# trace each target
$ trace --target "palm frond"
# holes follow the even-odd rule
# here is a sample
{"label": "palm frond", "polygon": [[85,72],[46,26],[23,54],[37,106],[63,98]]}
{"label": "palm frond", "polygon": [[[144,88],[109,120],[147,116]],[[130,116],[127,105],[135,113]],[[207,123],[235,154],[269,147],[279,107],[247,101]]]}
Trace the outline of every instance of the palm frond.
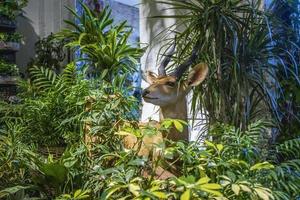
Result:
{"label": "palm frond", "polygon": [[57,79],[58,81],[57,75],[54,71],[48,68],[34,66],[30,68],[29,71],[30,78],[34,86],[39,90],[49,90],[54,86],[56,85]]}

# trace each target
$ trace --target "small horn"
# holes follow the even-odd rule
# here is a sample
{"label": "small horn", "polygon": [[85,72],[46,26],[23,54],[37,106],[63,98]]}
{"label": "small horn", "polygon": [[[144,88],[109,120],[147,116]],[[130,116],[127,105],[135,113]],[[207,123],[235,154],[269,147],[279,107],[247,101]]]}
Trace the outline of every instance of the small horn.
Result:
{"label": "small horn", "polygon": [[197,54],[200,48],[200,42],[198,41],[194,47],[192,51],[192,55],[185,61],[176,68],[176,70],[171,74],[173,75],[178,79],[176,80],[180,79],[185,72],[193,63],[197,58],[198,56]]}
{"label": "small horn", "polygon": [[166,76],[166,69],[165,69],[169,62],[170,62],[171,58],[175,51],[176,43],[176,37],[174,40],[174,43],[169,51],[165,54],[165,58],[162,61],[158,69],[158,75],[161,76]]}

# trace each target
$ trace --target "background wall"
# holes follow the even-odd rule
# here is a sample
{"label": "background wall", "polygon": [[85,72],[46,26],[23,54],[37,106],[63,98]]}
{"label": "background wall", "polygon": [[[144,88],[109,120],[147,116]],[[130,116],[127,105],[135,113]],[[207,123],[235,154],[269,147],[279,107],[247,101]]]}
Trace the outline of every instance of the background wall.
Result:
{"label": "background wall", "polygon": [[29,61],[35,54],[34,49],[34,45],[37,40],[48,35],[53,32],[54,33],[60,30],[65,26],[63,22],[64,19],[69,19],[70,17],[64,6],[74,7],[74,0],[29,0],[28,6],[24,8],[24,17],[18,17],[18,27],[17,31],[24,35],[24,44],[21,45],[21,49],[17,54],[17,63],[21,70],[24,71],[24,68]]}
{"label": "background wall", "polygon": [[[17,31],[24,35],[24,45],[23,43],[20,50],[17,54],[17,64],[23,72],[25,67],[30,60],[35,54],[34,49],[34,45],[39,38],[45,37],[52,33],[58,32],[60,30],[65,27],[65,23],[63,21],[71,18],[71,16],[65,7],[66,6],[73,8],[75,7],[75,0],[29,0],[28,6],[24,10],[24,17],[18,17],[18,27]],[[125,1],[119,0],[118,1],[112,0],[103,0],[108,2],[112,9],[112,15],[116,22],[127,20],[129,25],[133,26],[133,33],[130,38],[130,42],[136,44],[139,40],[139,11],[138,7],[134,7],[138,2],[138,0],[129,0]]]}
{"label": "background wall", "polygon": [[[157,73],[157,68],[160,63],[158,57],[160,48],[163,46],[164,42],[163,38],[159,37],[159,33],[164,30],[175,22],[173,19],[154,19],[150,17],[157,16],[165,14],[173,14],[171,13],[167,13],[171,10],[165,10],[165,5],[154,3],[148,0],[141,0],[140,9],[140,41],[143,47],[148,46],[147,50],[141,59],[141,67],[143,71],[151,71]],[[148,121],[150,117],[154,120],[159,120],[159,107],[153,105],[145,102],[143,102],[142,117],[142,121]],[[142,80],[142,88],[146,88],[149,84]],[[169,37],[173,37],[171,34]]]}

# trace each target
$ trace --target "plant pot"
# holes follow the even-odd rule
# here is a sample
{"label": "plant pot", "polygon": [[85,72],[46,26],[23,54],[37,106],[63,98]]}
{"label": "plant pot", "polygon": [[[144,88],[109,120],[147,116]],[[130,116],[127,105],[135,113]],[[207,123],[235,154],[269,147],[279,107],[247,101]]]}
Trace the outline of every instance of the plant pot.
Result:
{"label": "plant pot", "polygon": [[10,99],[15,96],[17,92],[17,88],[16,84],[17,82],[17,78],[15,76],[1,75],[0,73],[0,100],[9,101],[7,102],[12,102],[13,99]]}
{"label": "plant pot", "polygon": [[17,81],[17,77],[15,76],[11,76],[2,74],[2,76],[0,73],[0,85],[16,85]]}
{"label": "plant pot", "polygon": [[14,42],[0,42],[0,50],[4,50],[17,51],[20,49],[20,43]]}
{"label": "plant pot", "polygon": [[16,21],[12,20],[5,16],[1,15],[0,16],[0,27],[8,28],[12,28],[12,29],[16,28]]}

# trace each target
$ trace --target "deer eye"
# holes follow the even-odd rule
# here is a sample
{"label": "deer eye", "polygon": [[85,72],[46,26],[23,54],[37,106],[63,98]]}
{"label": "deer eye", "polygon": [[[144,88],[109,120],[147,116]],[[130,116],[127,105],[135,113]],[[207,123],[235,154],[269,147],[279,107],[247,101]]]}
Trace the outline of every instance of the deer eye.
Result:
{"label": "deer eye", "polygon": [[175,86],[175,82],[169,82],[171,81],[167,82],[164,84],[171,87],[173,87]]}

